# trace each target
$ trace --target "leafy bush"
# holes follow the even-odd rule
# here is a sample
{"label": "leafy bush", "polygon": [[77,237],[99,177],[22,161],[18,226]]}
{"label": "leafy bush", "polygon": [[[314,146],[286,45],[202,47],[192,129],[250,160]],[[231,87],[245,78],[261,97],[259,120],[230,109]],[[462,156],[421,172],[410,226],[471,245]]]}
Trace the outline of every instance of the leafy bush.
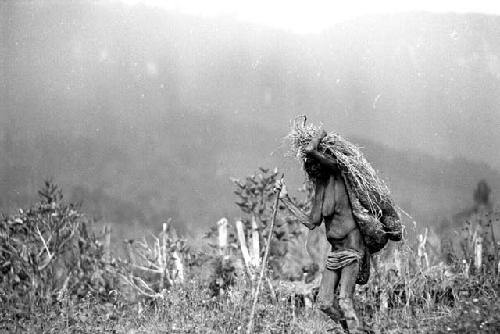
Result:
{"label": "leafy bush", "polygon": [[89,222],[73,205],[64,202],[62,193],[57,185],[47,181],[39,192],[43,200],[26,210],[19,210],[18,214],[3,218],[0,222],[0,288],[4,293],[0,295],[0,303],[10,306],[4,310],[12,316],[27,316],[37,307],[44,307],[63,300],[65,295],[83,297],[90,293],[95,294],[106,300],[117,284],[115,272],[117,267],[115,262],[109,262],[104,259],[104,246],[89,229]]}
{"label": "leafy bush", "polygon": [[[257,172],[247,177],[243,180],[233,178],[232,180],[236,187],[234,192],[238,198],[237,204],[240,208],[243,214],[242,220],[247,228],[246,231],[251,231],[251,223],[252,219],[256,219],[261,237],[260,244],[263,245],[263,241],[267,239],[270,224],[272,219],[274,199],[276,195],[274,189],[279,177],[277,169],[272,170],[263,168],[259,168]],[[282,260],[288,252],[289,241],[296,239],[302,232],[301,225],[297,218],[290,214],[284,206],[280,204],[278,218],[274,229],[269,256],[269,262],[273,272],[279,277],[281,270]],[[307,205],[307,201],[296,203],[299,208],[305,209]],[[261,247],[261,257],[265,247]]]}

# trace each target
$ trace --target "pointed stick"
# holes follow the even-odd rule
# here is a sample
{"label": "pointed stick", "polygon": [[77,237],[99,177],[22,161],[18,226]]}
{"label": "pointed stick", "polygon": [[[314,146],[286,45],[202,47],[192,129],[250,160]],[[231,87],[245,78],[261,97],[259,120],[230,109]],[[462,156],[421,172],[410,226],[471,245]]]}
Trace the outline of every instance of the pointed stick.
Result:
{"label": "pointed stick", "polygon": [[283,174],[281,178],[277,183],[276,188],[276,199],[274,205],[274,210],[266,246],[264,256],[262,260],[261,268],[254,297],[251,313],[246,333],[249,334],[253,333],[254,318],[260,290],[267,262],[267,258],[269,253],[270,245],[272,237],[278,209],[278,204],[281,190],[283,182]]}
{"label": "pointed stick", "polygon": [[494,248],[494,256],[495,266],[494,270],[496,274],[497,275],[498,275],[500,271],[499,269],[500,267],[500,263],[498,259],[498,246],[495,235],[493,225],[493,223],[490,219],[490,225],[492,240]]}

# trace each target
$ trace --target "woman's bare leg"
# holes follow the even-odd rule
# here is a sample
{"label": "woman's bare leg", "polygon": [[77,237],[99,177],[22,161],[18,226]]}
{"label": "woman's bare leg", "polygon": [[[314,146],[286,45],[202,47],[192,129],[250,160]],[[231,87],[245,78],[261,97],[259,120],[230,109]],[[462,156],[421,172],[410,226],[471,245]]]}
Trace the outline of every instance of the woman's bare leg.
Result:
{"label": "woman's bare leg", "polygon": [[336,301],[336,297],[335,292],[340,280],[340,270],[334,271],[325,269],[323,273],[321,283],[317,300],[318,305],[321,310],[333,320],[341,323],[344,328],[346,322],[342,320],[344,317]]}
{"label": "woman's bare leg", "polygon": [[341,269],[339,300],[339,305],[345,317],[349,331],[359,328],[360,324],[355,312],[353,302],[353,296],[355,289],[356,280],[358,275],[359,269],[359,265],[357,261]]}

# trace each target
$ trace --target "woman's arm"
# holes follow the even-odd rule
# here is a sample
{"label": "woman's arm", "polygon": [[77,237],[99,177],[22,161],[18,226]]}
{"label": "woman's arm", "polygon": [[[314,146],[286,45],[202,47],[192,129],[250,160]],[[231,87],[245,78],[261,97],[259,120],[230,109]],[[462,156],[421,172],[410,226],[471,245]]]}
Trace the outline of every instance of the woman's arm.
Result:
{"label": "woman's arm", "polygon": [[282,190],[280,194],[280,199],[281,203],[285,205],[290,212],[304,225],[310,230],[314,229],[317,225],[312,223],[308,214],[303,211],[298,207],[295,204],[290,198],[287,191],[286,187],[283,182],[282,186]]}

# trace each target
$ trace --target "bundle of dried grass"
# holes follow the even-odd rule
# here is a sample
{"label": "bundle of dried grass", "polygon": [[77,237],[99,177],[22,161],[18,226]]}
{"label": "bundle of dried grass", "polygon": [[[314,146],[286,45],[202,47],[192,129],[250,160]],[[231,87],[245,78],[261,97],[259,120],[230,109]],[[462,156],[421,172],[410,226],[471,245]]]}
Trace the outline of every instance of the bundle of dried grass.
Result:
{"label": "bundle of dried grass", "polygon": [[[321,142],[318,149],[323,153],[336,159],[348,178],[354,191],[364,206],[367,205],[367,209],[378,217],[382,216],[382,208],[385,203],[391,203],[390,192],[383,180],[379,178],[376,172],[370,164],[365,158],[359,148],[336,133],[329,133]],[[287,136],[291,143],[292,152],[302,161],[305,156],[304,150],[308,146],[312,139],[322,131],[322,128],[311,124],[307,125],[303,124],[302,125],[295,122],[290,133]]]}
{"label": "bundle of dried grass", "polygon": [[[321,141],[318,148],[320,152],[335,159],[338,163],[342,171],[348,187],[352,203],[356,202],[361,205],[353,205],[353,212],[366,238],[372,238],[369,247],[375,252],[381,249],[387,242],[387,238],[397,241],[401,239],[401,224],[388,188],[364,156],[359,148],[336,133],[330,133]],[[303,163],[305,156],[305,150],[313,138],[320,134],[322,127],[311,124],[305,125],[305,119],[301,122],[294,121],[291,131],[286,137],[290,143],[292,153]],[[310,172],[309,177],[313,178]]]}

